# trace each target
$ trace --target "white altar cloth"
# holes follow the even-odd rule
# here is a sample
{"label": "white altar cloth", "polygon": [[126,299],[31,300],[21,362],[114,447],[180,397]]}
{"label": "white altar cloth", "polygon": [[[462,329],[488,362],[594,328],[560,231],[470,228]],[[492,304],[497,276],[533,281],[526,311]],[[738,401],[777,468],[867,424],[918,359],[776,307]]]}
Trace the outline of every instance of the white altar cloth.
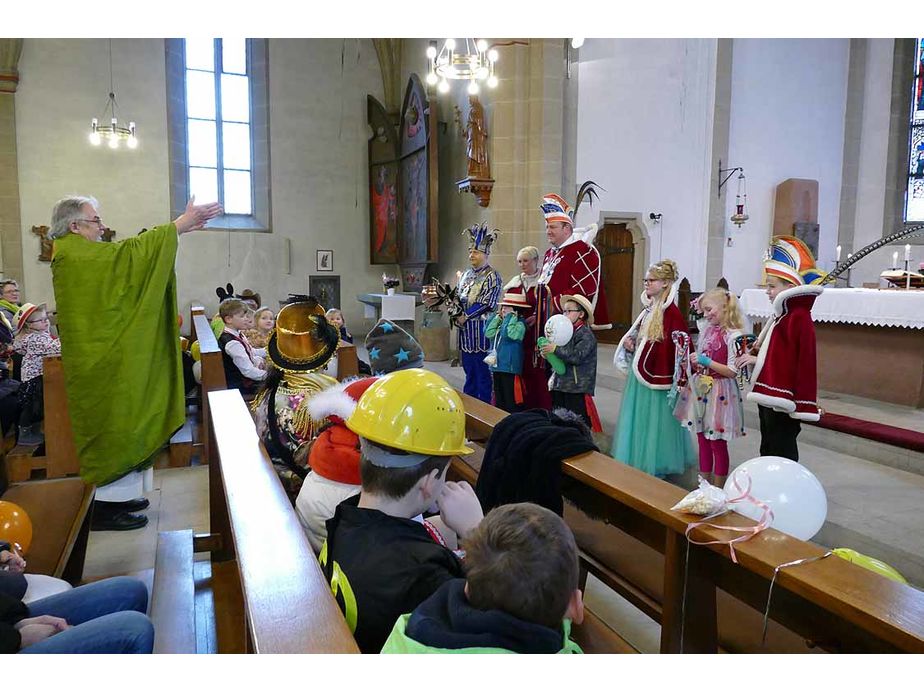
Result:
{"label": "white altar cloth", "polygon": [[[817,322],[824,322],[917,329],[924,329],[924,291],[916,290],[908,291],[855,288],[826,288],[815,302],[812,311],[813,319]],[[740,298],[741,311],[749,321],[762,321],[772,316],[773,309],[764,289],[745,289]]]}

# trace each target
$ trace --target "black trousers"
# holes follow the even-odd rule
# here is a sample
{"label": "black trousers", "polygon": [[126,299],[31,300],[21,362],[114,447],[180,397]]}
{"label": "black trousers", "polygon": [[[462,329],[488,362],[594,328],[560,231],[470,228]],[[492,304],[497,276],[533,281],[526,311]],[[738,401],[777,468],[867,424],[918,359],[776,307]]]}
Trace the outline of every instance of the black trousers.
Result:
{"label": "black trousers", "polygon": [[493,376],[494,398],[496,407],[510,413],[518,412],[523,410],[523,405],[515,402],[515,381],[516,375],[511,373],[497,372],[493,372]]}
{"label": "black trousers", "polygon": [[762,405],[758,405],[761,435],[760,456],[778,456],[796,461],[800,460],[796,440],[801,430],[801,421],[792,418],[787,414]]}
{"label": "black trousers", "polygon": [[585,393],[572,393],[553,390],[551,391],[552,407],[553,412],[557,408],[564,408],[580,416],[590,428],[591,422],[586,408]]}
{"label": "black trousers", "polygon": [[44,417],[44,404],[43,375],[40,375],[22,384],[19,389],[18,394],[20,409],[19,424],[22,426],[29,426],[42,421]]}

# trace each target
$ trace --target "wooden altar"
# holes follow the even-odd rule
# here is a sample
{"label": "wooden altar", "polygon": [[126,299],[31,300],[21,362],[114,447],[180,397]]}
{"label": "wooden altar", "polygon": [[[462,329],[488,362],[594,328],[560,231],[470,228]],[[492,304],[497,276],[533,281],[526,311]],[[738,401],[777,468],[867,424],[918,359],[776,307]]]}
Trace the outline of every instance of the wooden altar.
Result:
{"label": "wooden altar", "polygon": [[[827,288],[816,301],[812,313],[815,321],[819,390],[846,394],[924,409],[924,291],[906,291],[842,288]],[[757,326],[772,315],[772,307],[763,289],[750,289],[743,292],[741,298],[742,313]]]}

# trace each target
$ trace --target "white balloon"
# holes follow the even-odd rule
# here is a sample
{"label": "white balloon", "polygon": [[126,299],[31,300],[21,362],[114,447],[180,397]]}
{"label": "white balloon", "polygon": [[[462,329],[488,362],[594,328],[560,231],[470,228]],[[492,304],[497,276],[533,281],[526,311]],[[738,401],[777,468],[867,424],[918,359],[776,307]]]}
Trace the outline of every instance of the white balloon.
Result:
{"label": "white balloon", "polygon": [[544,328],[544,334],[549,341],[556,346],[562,346],[568,343],[571,339],[573,335],[573,325],[569,319],[563,314],[557,314],[549,318],[546,322]]}
{"label": "white balloon", "polygon": [[[748,460],[735,469],[726,481],[724,489],[730,499],[741,495],[735,486],[735,475],[739,474],[738,485],[744,489],[748,485],[745,476],[740,470],[746,470],[751,480],[750,495],[768,505],[773,510],[774,516],[771,526],[780,531],[802,540],[809,540],[821,529],[827,514],[826,494],[821,484],[811,471],[797,462],[779,456],[764,456]],[[754,520],[759,520],[764,510],[750,501],[740,501],[729,506],[735,511]]]}

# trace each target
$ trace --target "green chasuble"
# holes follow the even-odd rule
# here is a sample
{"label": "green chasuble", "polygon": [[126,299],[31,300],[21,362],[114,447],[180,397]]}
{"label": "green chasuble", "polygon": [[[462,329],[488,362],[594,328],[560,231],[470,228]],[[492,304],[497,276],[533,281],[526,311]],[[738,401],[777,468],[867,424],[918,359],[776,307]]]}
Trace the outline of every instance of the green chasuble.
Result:
{"label": "green chasuble", "polygon": [[73,232],[55,240],[52,270],[68,405],[83,479],[92,484],[104,485],[150,465],[149,459],[184,422],[185,414],[181,355],[177,322],[175,260],[178,244],[176,226],[169,224],[117,243],[92,242]]}

